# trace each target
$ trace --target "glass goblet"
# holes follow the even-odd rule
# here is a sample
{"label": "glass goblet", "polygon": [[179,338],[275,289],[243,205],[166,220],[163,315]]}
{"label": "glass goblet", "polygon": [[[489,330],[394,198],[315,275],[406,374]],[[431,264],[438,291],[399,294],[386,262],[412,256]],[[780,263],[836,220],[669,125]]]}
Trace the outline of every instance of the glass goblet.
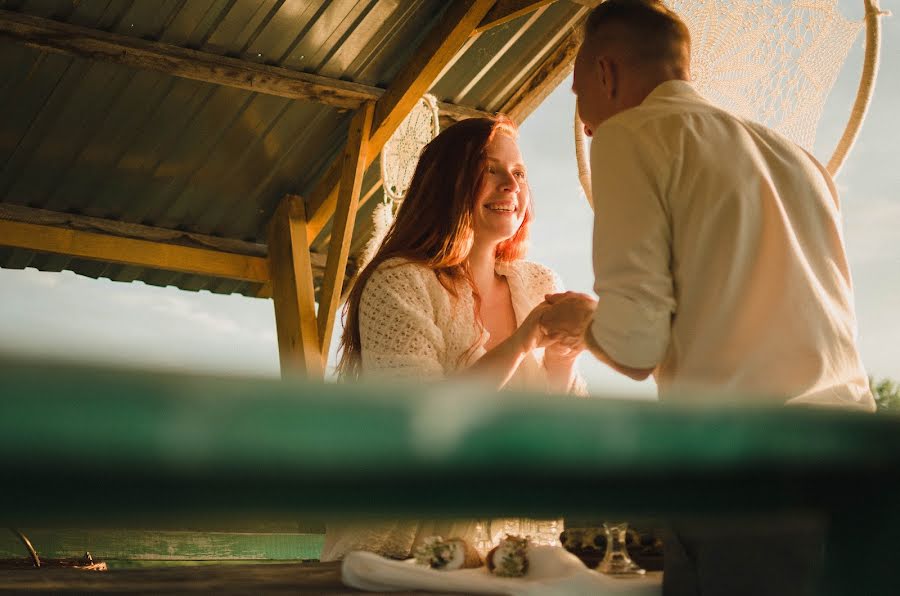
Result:
{"label": "glass goblet", "polygon": [[603,527],[607,542],[605,556],[596,569],[605,574],[615,577],[637,577],[645,574],[645,570],[632,561],[627,551],[626,538],[628,527],[628,522],[604,522]]}

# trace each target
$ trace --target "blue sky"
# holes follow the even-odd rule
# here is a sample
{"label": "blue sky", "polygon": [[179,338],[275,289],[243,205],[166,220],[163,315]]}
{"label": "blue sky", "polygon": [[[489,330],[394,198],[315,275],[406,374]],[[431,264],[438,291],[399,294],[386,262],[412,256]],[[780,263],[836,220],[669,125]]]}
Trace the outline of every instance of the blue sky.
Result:
{"label": "blue sky", "polygon": [[[146,367],[274,377],[279,371],[272,301],[148,286],[139,282],[127,284],[80,277],[68,272],[56,273],[0,269],[0,352]],[[869,373],[900,379],[900,243],[894,239],[900,230],[900,161],[896,149],[900,123],[900,18],[885,18],[881,70],[874,99],[860,137],[837,181],[842,197],[845,236],[855,285],[860,347]],[[556,269],[568,289],[589,291],[592,285],[590,256],[591,212],[580,190],[576,174],[572,138],[573,98],[568,80],[522,125],[520,143],[527,163],[537,211],[529,257]],[[826,162],[845,124],[855,94],[862,57],[862,39],[860,35],[825,107],[814,153]],[[594,393],[651,397],[655,392],[652,381],[637,383],[620,376],[586,356],[581,358],[580,367]],[[840,5],[849,18],[860,18],[862,1],[840,0]],[[894,2],[883,2],[885,8],[895,8]]]}

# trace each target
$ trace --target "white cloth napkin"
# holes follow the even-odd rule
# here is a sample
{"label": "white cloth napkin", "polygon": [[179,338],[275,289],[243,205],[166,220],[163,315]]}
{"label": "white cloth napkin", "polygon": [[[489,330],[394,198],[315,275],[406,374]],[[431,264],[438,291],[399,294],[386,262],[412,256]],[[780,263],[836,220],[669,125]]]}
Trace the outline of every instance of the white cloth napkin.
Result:
{"label": "white cloth napkin", "polygon": [[342,562],[342,580],[345,585],[363,590],[380,592],[410,590],[427,590],[476,594],[505,594],[513,596],[536,596],[550,594],[558,596],[604,595],[661,596],[661,574],[654,574],[643,578],[615,579],[589,569],[575,556],[559,547],[535,546],[529,549],[529,571],[523,578],[508,578],[493,576],[485,567],[452,571],[441,571],[409,562],[393,561],[371,553],[359,551],[348,553]]}

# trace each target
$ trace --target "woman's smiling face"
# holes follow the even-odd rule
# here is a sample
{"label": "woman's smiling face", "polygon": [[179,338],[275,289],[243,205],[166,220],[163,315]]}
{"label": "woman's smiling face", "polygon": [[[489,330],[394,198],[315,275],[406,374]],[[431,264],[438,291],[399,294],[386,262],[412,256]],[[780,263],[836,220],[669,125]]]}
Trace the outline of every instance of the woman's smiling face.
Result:
{"label": "woman's smiling face", "polygon": [[525,168],[520,150],[515,140],[505,134],[500,133],[495,135],[486,146],[486,160],[485,171],[475,199],[475,210],[473,218],[475,242],[499,243],[512,237],[523,223],[530,198],[528,188]]}

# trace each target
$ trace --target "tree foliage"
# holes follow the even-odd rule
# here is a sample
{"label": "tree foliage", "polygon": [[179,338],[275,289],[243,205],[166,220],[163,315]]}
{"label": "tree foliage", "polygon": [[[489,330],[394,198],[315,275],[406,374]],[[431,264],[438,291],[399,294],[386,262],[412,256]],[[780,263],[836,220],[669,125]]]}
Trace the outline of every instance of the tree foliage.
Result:
{"label": "tree foliage", "polygon": [[876,380],[870,377],[870,383],[876,402],[879,411],[887,410],[891,410],[900,412],[900,383],[889,379]]}

